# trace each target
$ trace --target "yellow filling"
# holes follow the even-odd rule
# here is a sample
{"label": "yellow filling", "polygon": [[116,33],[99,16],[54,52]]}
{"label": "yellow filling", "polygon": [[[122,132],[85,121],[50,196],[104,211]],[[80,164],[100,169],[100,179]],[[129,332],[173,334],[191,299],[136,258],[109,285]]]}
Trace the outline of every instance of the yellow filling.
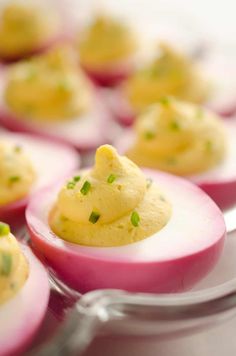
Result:
{"label": "yellow filling", "polygon": [[144,239],[162,229],[167,223],[171,214],[171,206],[156,183],[149,181],[135,164],[125,157],[119,156],[114,148],[108,145],[104,145],[97,149],[95,166],[90,170],[81,172],[80,176],[76,176],[61,189],[56,202],[50,213],[49,222],[52,229],[58,236],[68,241],[83,245],[92,246],[116,246],[128,244]]}
{"label": "yellow filling", "polygon": [[6,142],[0,142],[0,207],[4,205],[18,200],[27,196],[35,179],[35,173],[31,163],[28,157],[20,146],[15,146]]}
{"label": "yellow filling", "polygon": [[5,6],[0,16],[0,55],[8,57],[26,54],[37,48],[46,42],[49,38],[55,34],[58,29],[59,25],[56,15],[49,10],[45,11],[45,10],[29,4],[25,5],[16,1],[14,1]]}
{"label": "yellow filling", "polygon": [[5,100],[9,108],[15,113],[25,118],[29,118],[44,121],[66,120],[78,117],[89,109],[91,100],[91,88],[89,82],[79,70],[74,53],[67,48],[56,48],[48,53],[24,62],[13,65],[9,71],[7,83],[5,91]]}
{"label": "yellow filling", "polygon": [[184,56],[165,44],[161,44],[159,47],[159,55],[154,61],[144,68],[142,68],[131,76],[124,85],[125,94],[133,109],[138,112],[142,111],[146,106],[154,103],[166,95],[174,96],[180,99],[196,103],[201,103],[205,101],[209,92],[209,86],[201,76],[197,67],[190,59]]}
{"label": "yellow filling", "polygon": [[203,172],[217,165],[224,158],[226,149],[225,134],[223,125],[218,117],[212,113],[196,105],[179,101],[172,98],[164,98],[161,102],[149,107],[137,120],[134,127],[136,135],[135,141],[132,147],[126,152],[127,156],[139,165],[159,169],[179,175],[188,175]]}
{"label": "yellow filling", "polygon": [[138,47],[136,36],[134,34],[125,24],[113,18],[104,16],[98,16],[88,28],[80,35],[79,50],[81,63],[86,66],[93,68],[107,67],[117,62],[123,61],[131,56],[137,51]]}
{"label": "yellow filling", "polygon": [[27,278],[29,273],[29,269],[28,264],[14,236],[10,232],[8,225],[0,222],[0,305],[7,301],[11,298],[21,289],[25,282]]}

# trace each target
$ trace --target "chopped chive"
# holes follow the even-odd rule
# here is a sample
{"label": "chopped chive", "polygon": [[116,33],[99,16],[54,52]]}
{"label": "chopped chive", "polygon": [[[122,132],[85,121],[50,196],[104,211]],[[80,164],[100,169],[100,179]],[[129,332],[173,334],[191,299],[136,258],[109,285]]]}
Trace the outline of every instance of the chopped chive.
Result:
{"label": "chopped chive", "polygon": [[10,176],[12,177],[8,177],[10,178],[8,179],[10,183],[14,183],[19,181],[20,180],[20,176]]}
{"label": "chopped chive", "polygon": [[63,92],[67,92],[70,88],[70,83],[69,85],[68,81],[64,80],[60,80],[62,81],[59,81],[57,87],[59,91]]}
{"label": "chopped chive", "polygon": [[76,183],[74,181],[70,181],[68,182],[66,187],[68,188],[66,189],[74,189]]}
{"label": "chopped chive", "polygon": [[213,145],[211,141],[209,140],[208,139],[205,143],[205,147],[207,152],[211,152],[213,147]]}
{"label": "chopped chive", "polygon": [[198,119],[202,119],[203,117],[204,112],[203,108],[200,107],[196,109],[196,118]]}
{"label": "chopped chive", "polygon": [[115,181],[116,177],[114,174],[110,174],[107,179],[107,181],[110,185],[111,184]]}
{"label": "chopped chive", "polygon": [[11,290],[15,290],[17,285],[15,284],[17,283],[11,282],[10,284],[10,288]]}
{"label": "chopped chive", "polygon": [[152,186],[153,180],[151,178],[147,178],[146,181],[146,187],[149,188],[150,188],[151,184]]}
{"label": "chopped chive", "polygon": [[8,224],[4,223],[0,223],[0,236],[5,236],[9,234],[10,232],[10,228]]}
{"label": "chopped chive", "polygon": [[170,104],[170,98],[168,97],[164,97],[159,100],[159,101],[162,105],[167,106]]}
{"label": "chopped chive", "polygon": [[145,139],[149,140],[155,138],[155,132],[151,131],[146,131],[144,134]]}
{"label": "chopped chive", "polygon": [[30,68],[30,69],[27,74],[27,80],[30,81],[34,80],[36,78],[37,74],[37,72],[35,68]]}
{"label": "chopped chive", "polygon": [[5,276],[9,276],[10,272],[11,274],[12,264],[12,259],[11,255],[3,253],[2,254],[2,259],[1,257],[2,261],[2,267],[0,273],[1,275]]}
{"label": "chopped chive", "polygon": [[159,199],[164,202],[166,201],[166,200],[163,195],[159,195]]}
{"label": "chopped chive", "polygon": [[80,188],[80,192],[84,195],[87,195],[91,187],[91,183],[89,181],[85,181],[81,189]]}
{"label": "chopped chive", "polygon": [[92,211],[91,215],[90,213],[89,221],[94,224],[99,220],[100,216],[100,214],[94,211]]}
{"label": "chopped chive", "polygon": [[169,128],[173,131],[179,131],[180,130],[180,126],[178,122],[176,121],[172,121],[169,126]]}
{"label": "chopped chive", "polygon": [[77,175],[79,176],[74,176],[73,179],[74,182],[76,182],[80,181],[81,177],[82,176]]}
{"label": "chopped chive", "polygon": [[165,162],[171,165],[176,163],[176,158],[174,157],[169,157],[165,160],[167,161]]}
{"label": "chopped chive", "polygon": [[18,153],[22,151],[22,147],[20,145],[16,145],[14,148],[14,151]]}
{"label": "chopped chive", "polygon": [[138,227],[139,225],[140,219],[139,214],[135,211],[133,211],[131,215],[131,222],[134,227]]}
{"label": "chopped chive", "polygon": [[149,76],[152,77],[157,77],[160,71],[160,68],[156,67],[158,66],[153,66],[148,72]]}

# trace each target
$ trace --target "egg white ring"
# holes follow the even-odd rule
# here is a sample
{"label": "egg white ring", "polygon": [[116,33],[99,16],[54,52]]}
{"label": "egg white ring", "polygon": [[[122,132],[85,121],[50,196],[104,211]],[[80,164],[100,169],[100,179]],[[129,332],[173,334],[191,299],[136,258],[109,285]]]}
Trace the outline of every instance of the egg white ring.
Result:
{"label": "egg white ring", "polygon": [[[31,189],[29,195],[33,194],[38,190],[51,184],[61,178],[66,176],[80,166],[80,158],[78,153],[72,148],[62,144],[56,143],[44,138],[41,138],[25,134],[13,133],[5,131],[0,131],[0,140],[2,139],[9,143],[22,147],[31,160],[34,169],[36,173],[36,180]],[[17,215],[23,212],[29,198],[27,197],[21,199],[3,206],[0,206],[0,218],[8,223],[13,215],[17,216]]]}
{"label": "egg white ring", "polygon": [[[188,288],[205,275],[214,265],[218,259],[223,245],[225,234],[225,225],[222,214],[213,201],[198,187],[185,180],[168,174],[144,169],[145,174],[154,180],[172,204],[172,215],[168,223],[162,230],[143,240],[127,245],[115,247],[90,247],[78,245],[64,241],[55,235],[51,230],[48,224],[48,214],[55,200],[61,185],[48,190],[43,190],[30,200],[26,213],[26,218],[33,244],[45,257],[48,262],[62,277],[69,284],[82,292],[98,288],[122,288],[134,291],[145,291],[160,292],[177,291]],[[158,280],[168,277],[168,273],[174,277],[179,273],[177,286],[174,279],[171,281],[165,280],[165,289],[158,285]],[[142,279],[140,283],[135,281],[135,270],[138,278]],[[156,275],[155,284],[150,273]],[[196,269],[199,262],[199,270]]]}
{"label": "egg white ring", "polygon": [[48,304],[50,290],[47,273],[42,265],[27,246],[21,245],[22,250],[29,264],[29,276],[22,288],[11,299],[0,306],[0,356],[21,354],[31,342],[41,323],[46,312]]}
{"label": "egg white ring", "polygon": [[[231,119],[223,122],[226,130],[227,140],[227,150],[226,155],[222,162],[214,168],[211,169],[203,173],[185,177],[190,180],[194,183],[201,187],[204,191],[212,197],[212,198],[222,209],[236,203],[236,133],[236,119]],[[115,146],[120,154],[124,154],[133,145],[136,136],[134,131],[131,129],[127,129],[123,134],[120,139],[115,142]]]}
{"label": "egg white ring", "polygon": [[111,123],[110,116],[106,108],[101,102],[98,91],[93,90],[93,100],[90,111],[84,114],[80,117],[58,122],[39,122],[28,119],[22,119],[9,109],[4,101],[4,92],[6,84],[6,72],[3,70],[0,74],[2,78],[2,83],[0,83],[0,124],[6,128],[13,131],[31,133],[63,143],[70,144],[80,151],[89,151],[94,149],[99,146],[112,140],[111,129]]}
{"label": "egg white ring", "polygon": [[[205,106],[217,113],[223,117],[233,116],[236,112],[236,75],[235,60],[230,58],[226,58],[225,54],[221,55],[210,54],[208,57],[202,61],[201,65],[204,75],[209,78],[210,82],[214,84],[212,96],[204,105]],[[106,91],[106,99],[111,112],[116,120],[123,126],[129,126],[133,124],[137,115],[126,98],[122,85],[114,89]]]}

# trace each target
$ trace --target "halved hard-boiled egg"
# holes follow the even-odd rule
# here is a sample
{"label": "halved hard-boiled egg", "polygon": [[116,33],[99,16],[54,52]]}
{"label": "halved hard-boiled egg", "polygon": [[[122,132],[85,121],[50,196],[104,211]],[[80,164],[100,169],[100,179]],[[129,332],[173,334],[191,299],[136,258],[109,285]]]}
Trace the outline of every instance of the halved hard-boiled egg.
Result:
{"label": "halved hard-boiled egg", "polygon": [[[197,65],[194,61],[168,45],[161,42],[156,58],[149,63],[142,66],[121,85],[114,90],[111,90],[106,93],[108,104],[115,118],[123,125],[128,126],[132,124],[137,116],[147,107],[167,96],[173,96],[181,100],[203,105],[222,115],[227,116],[232,115],[235,109],[236,104],[235,85],[229,80],[236,72],[229,68],[228,61],[217,56],[210,55]],[[224,74],[227,67],[228,75]]]}
{"label": "halved hard-boiled egg", "polygon": [[103,288],[118,288],[131,291],[148,292],[179,292],[189,289],[207,274],[217,262],[223,247],[225,235],[225,225],[221,211],[209,197],[198,187],[178,177],[152,170],[141,170],[129,159],[119,155],[112,146],[104,145],[97,149],[94,167],[77,172],[62,184],[55,185],[46,190],[40,192],[32,198],[26,212],[26,217],[33,247],[44,255],[46,261],[66,283],[83,293],[91,290]]}
{"label": "halved hard-boiled egg", "polygon": [[116,145],[119,151],[126,154],[135,162],[141,166],[161,170],[185,177],[197,184],[210,195],[221,208],[227,208],[236,202],[236,162],[235,158],[236,150],[235,136],[236,132],[236,124],[234,120],[222,120],[210,111],[199,106],[192,104],[180,101],[174,98],[166,97],[159,102],[149,107],[137,118],[133,130],[127,130],[118,141]]}
{"label": "halved hard-boiled egg", "polygon": [[68,30],[56,10],[51,8],[50,6],[44,6],[31,2],[25,3],[18,0],[13,0],[2,6],[0,13],[1,20],[0,23],[0,60],[6,62],[19,60],[44,51],[57,43],[69,39],[69,35]]}
{"label": "halved hard-boiled egg", "polygon": [[57,141],[68,143],[82,151],[87,151],[97,147],[99,145],[106,142],[110,139],[110,127],[111,123],[104,107],[90,82],[78,68],[78,65],[73,51],[67,47],[57,48],[41,56],[33,58],[31,60],[18,63],[8,67],[3,74],[3,78],[0,98],[0,123],[9,129],[16,131],[21,131],[33,133],[50,138]]}
{"label": "halved hard-boiled egg", "polygon": [[134,69],[135,63],[137,60],[137,53],[139,48],[137,36],[129,26],[120,20],[104,14],[98,14],[86,28],[79,33],[78,47],[81,65],[95,83],[104,86],[113,86],[126,78]]}
{"label": "halved hard-boiled egg", "polygon": [[21,355],[30,344],[42,321],[47,309],[49,294],[49,286],[47,274],[43,267],[27,246],[18,243],[15,238],[10,232],[10,228],[7,224],[0,222],[0,327],[1,331],[0,336],[0,356]]}
{"label": "halved hard-boiled egg", "polygon": [[56,181],[59,177],[63,177],[78,167],[80,162],[78,154],[74,149],[58,143],[53,143],[46,139],[41,139],[37,137],[24,134],[16,134],[5,131],[0,131],[0,219],[12,223],[17,220],[22,218],[24,210],[30,195],[39,189],[47,186]]}

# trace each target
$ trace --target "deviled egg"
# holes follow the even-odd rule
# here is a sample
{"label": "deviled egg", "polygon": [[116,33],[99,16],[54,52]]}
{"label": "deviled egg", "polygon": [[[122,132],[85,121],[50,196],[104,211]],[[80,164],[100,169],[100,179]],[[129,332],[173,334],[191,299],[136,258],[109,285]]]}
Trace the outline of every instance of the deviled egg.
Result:
{"label": "deviled egg", "polygon": [[107,288],[119,288],[132,291],[151,292],[177,292],[189,289],[209,272],[216,263],[222,250],[225,234],[225,226],[222,214],[213,201],[198,187],[178,177],[152,170],[141,171],[134,163],[127,158],[119,155],[112,146],[105,145],[97,148],[94,167],[77,172],[66,181],[41,192],[32,198],[26,212],[26,219],[34,248],[44,255],[46,261],[69,285],[83,293],[94,289]]}
{"label": "deviled egg", "polygon": [[79,34],[78,47],[81,65],[95,83],[104,86],[113,86],[128,76],[133,69],[139,47],[138,43],[137,36],[132,29],[128,27],[125,23],[111,16],[103,14],[100,14],[93,19],[93,21]]}
{"label": "deviled egg", "polygon": [[[176,49],[165,43],[161,43],[158,47],[156,58],[138,69],[118,88],[113,91],[108,92],[108,102],[115,118],[122,124],[128,126],[132,124],[137,116],[147,107],[167,96],[173,96],[181,100],[188,101],[193,103],[211,107],[213,110],[223,114],[227,114],[227,110],[231,110],[232,104],[232,93],[230,94],[228,89],[224,86],[225,80],[223,80],[221,75],[221,86],[217,80],[217,70],[211,70],[211,63],[198,63],[185,55]],[[234,94],[234,99],[236,103],[236,97]]]}
{"label": "deviled egg", "polygon": [[17,0],[13,0],[2,6],[0,13],[0,60],[5,61],[11,61],[18,60],[43,51],[47,49],[54,44],[66,38],[62,24],[62,22],[59,18],[59,15],[48,6],[44,7],[40,5],[36,5],[33,1],[29,2],[30,1],[25,2]]}
{"label": "deviled egg", "polygon": [[236,125],[234,121],[224,122],[212,112],[199,106],[192,104],[180,101],[171,97],[167,97],[147,108],[137,119],[134,126],[134,130],[128,130],[117,143],[119,151],[125,153],[128,157],[141,166],[158,169],[178,175],[184,176],[196,183],[212,197],[222,209],[236,202],[236,163],[235,159],[236,147],[235,141]]}
{"label": "deviled egg", "polygon": [[49,285],[46,271],[27,246],[19,244],[11,233],[8,225],[4,223],[0,222],[0,327],[1,331],[0,336],[0,356],[19,355],[23,353],[32,341],[39,327],[46,312],[49,296]]}
{"label": "deviled egg", "polygon": [[23,134],[15,134],[3,131],[0,131],[0,219],[11,223],[21,218],[30,195],[36,192],[36,190],[51,184],[60,177],[63,177],[75,169],[79,167],[79,158],[77,152],[70,148],[60,144],[52,143],[45,139],[40,139],[36,137]]}
{"label": "deviled egg", "polygon": [[80,151],[88,151],[93,149],[109,140],[111,135],[109,128],[112,123],[108,116],[106,111],[91,83],[79,69],[74,52],[68,47],[59,47],[39,57],[23,62],[12,65],[6,72],[1,94],[0,115],[0,122],[9,129],[15,131],[23,131],[47,137],[54,140],[72,145]]}

